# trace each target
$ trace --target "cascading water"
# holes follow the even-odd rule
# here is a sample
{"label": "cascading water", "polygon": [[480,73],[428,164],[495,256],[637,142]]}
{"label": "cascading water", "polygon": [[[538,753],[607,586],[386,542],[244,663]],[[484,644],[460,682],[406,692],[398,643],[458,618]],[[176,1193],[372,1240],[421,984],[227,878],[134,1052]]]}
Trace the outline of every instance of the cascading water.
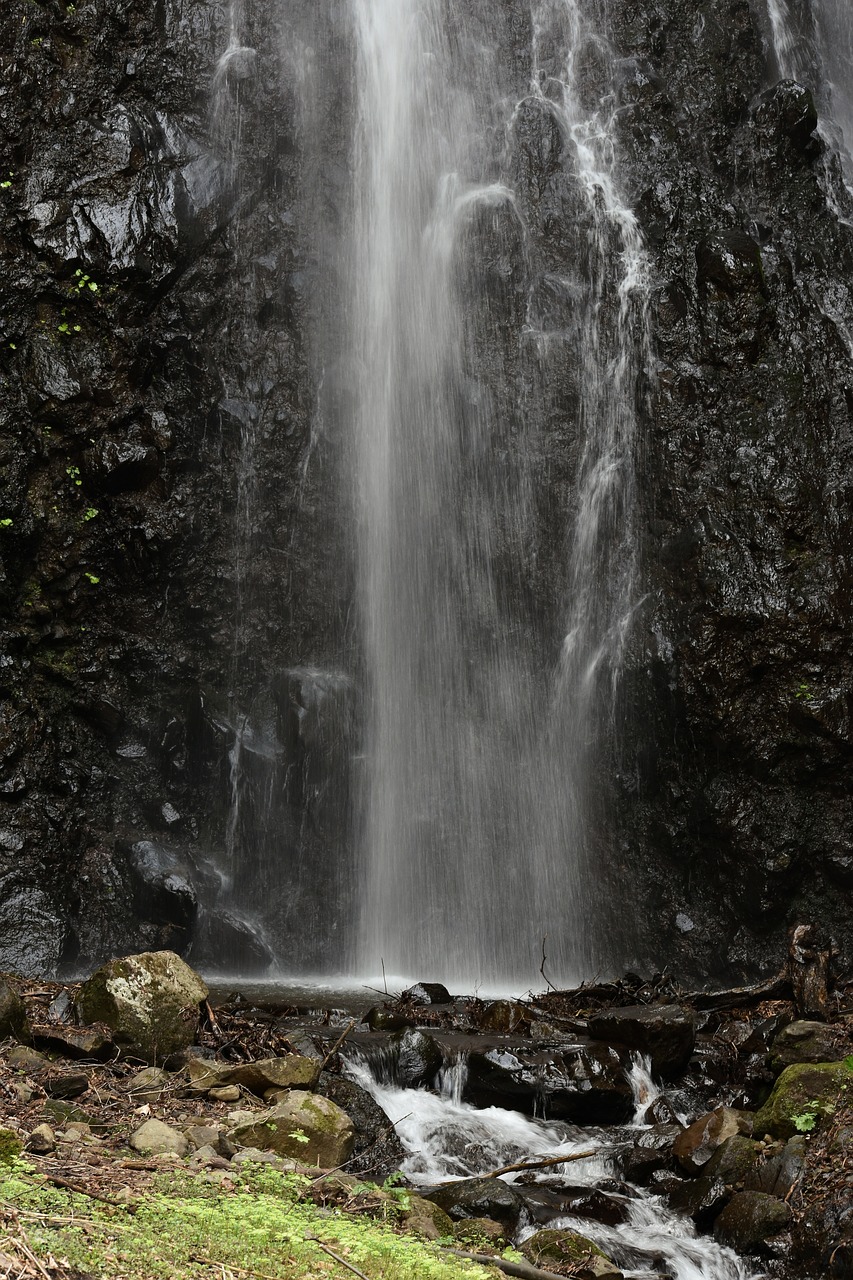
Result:
{"label": "cascading water", "polygon": [[[361,969],[416,976],[429,966],[456,983],[524,986],[536,980],[546,934],[550,972],[564,981],[581,975],[603,958],[593,870],[598,774],[613,735],[614,693],[636,593],[633,473],[638,378],[645,355],[644,257],[637,225],[617,186],[609,89],[581,73],[591,49],[606,68],[613,61],[605,43],[588,29],[576,0],[538,0],[532,11],[533,55],[528,95],[512,111],[466,16],[438,0],[353,0],[358,51],[355,209],[351,242],[352,320],[357,402],[353,463],[357,494],[359,600],[369,705],[359,957]],[[575,434],[577,466],[566,495],[573,516],[563,559],[561,650],[527,606],[529,582],[537,570],[537,513],[548,429],[541,388],[569,361],[573,366],[578,400],[560,427]],[[548,148],[571,243],[559,264],[542,261],[535,233],[542,193],[526,182],[524,158],[531,145]]]}
{"label": "cascading water", "polygon": [[[561,1123],[538,1120],[498,1108],[477,1109],[459,1100],[458,1075],[465,1068],[462,1062],[443,1074],[438,1092],[402,1088],[378,1076],[367,1059],[355,1057],[348,1062],[348,1074],[370,1092],[392,1121],[409,1155],[402,1168],[413,1184],[426,1188],[439,1183],[481,1175],[520,1161],[565,1154],[570,1163],[538,1171],[535,1180],[546,1188],[579,1187],[618,1186],[620,1134],[603,1130],[583,1130]],[[548,1227],[573,1229],[597,1244],[634,1280],[665,1274],[675,1280],[762,1280],[745,1261],[710,1238],[697,1235],[690,1220],[672,1213],[660,1198],[636,1188],[628,1199],[621,1198],[627,1215],[620,1226],[607,1226],[586,1218],[563,1216],[549,1220]],[[651,1079],[642,1063],[636,1063],[631,1080],[652,1087]],[[519,1242],[539,1228],[535,1225],[520,1226]],[[520,1173],[504,1175],[507,1182],[516,1183]],[[585,1152],[593,1152],[586,1158],[577,1158]]]}

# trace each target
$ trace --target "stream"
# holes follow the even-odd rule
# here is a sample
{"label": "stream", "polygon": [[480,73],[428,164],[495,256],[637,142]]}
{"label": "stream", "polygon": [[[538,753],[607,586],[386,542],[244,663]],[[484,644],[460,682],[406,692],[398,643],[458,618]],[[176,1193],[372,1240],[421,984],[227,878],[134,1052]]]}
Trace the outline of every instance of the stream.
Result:
{"label": "stream", "polygon": [[425,1192],[440,1183],[480,1176],[524,1159],[592,1151],[591,1157],[537,1171],[504,1175],[504,1180],[530,1192],[531,1185],[550,1191],[582,1188],[599,1189],[628,1208],[624,1222],[608,1226],[586,1217],[558,1215],[534,1222],[530,1210],[523,1213],[513,1242],[518,1245],[543,1227],[576,1231],[593,1241],[621,1268],[627,1280],[765,1280],[765,1275],[711,1238],[697,1235],[691,1220],[674,1214],[660,1197],[621,1181],[619,1153],[644,1126],[641,1117],[659,1092],[646,1060],[635,1056],[630,1078],[636,1106],[632,1124],[624,1127],[586,1128],[535,1118],[496,1107],[479,1109],[461,1101],[466,1069],[464,1055],[438,1073],[435,1090],[404,1088],[394,1082],[392,1060],[384,1055],[355,1055],[347,1058],[346,1073],[373,1097],[392,1121],[408,1155],[401,1169],[412,1184]]}

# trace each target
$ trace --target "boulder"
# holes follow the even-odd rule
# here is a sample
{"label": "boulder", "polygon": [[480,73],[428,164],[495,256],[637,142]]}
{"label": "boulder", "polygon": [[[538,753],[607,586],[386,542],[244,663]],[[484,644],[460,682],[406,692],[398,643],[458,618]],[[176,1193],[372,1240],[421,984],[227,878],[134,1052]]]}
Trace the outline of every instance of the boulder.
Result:
{"label": "boulder", "polygon": [[785,1203],[774,1197],[758,1191],[744,1191],[735,1195],[714,1223],[713,1233],[718,1242],[742,1252],[751,1252],[761,1247],[765,1242],[786,1229],[790,1224],[792,1217],[791,1211]]}
{"label": "boulder", "polygon": [[446,987],[439,983],[425,983],[421,982],[414,985],[402,993],[401,1000],[415,1005],[426,1006],[437,1004],[446,1004],[451,1003],[451,997]]}
{"label": "boulder", "polygon": [[350,1116],[355,1130],[353,1154],[348,1166],[353,1173],[368,1172],[374,1177],[385,1178],[399,1169],[406,1157],[406,1152],[389,1117],[368,1093],[356,1083],[343,1077],[324,1072],[321,1076],[316,1091],[333,1102]]}
{"label": "boulder", "polygon": [[269,1089],[282,1090],[294,1088],[310,1090],[316,1085],[320,1072],[320,1063],[295,1053],[284,1056],[245,1063],[228,1069],[219,1077],[222,1084],[240,1086],[259,1096],[263,1096]]}
{"label": "boulder", "polygon": [[18,1039],[29,1039],[29,1030],[27,1018],[23,1003],[19,995],[4,978],[0,978],[0,1039],[11,1037]]}
{"label": "boulder", "polygon": [[675,1211],[690,1218],[701,1228],[710,1226],[715,1217],[730,1197],[730,1193],[721,1178],[704,1175],[687,1180],[672,1189],[669,1194],[669,1205]]}
{"label": "boulder", "polygon": [[461,1219],[453,1226],[453,1235],[456,1241],[468,1249],[476,1249],[483,1246],[490,1248],[503,1248],[507,1242],[507,1230],[504,1225],[493,1219],[481,1217],[466,1219]]}
{"label": "boulder", "polygon": [[52,1026],[48,1028],[34,1027],[32,1031],[33,1042],[39,1048],[72,1059],[108,1059],[114,1052],[115,1047],[112,1036],[107,1027],[91,1027],[77,1028],[58,1026]]}
{"label": "boulder", "polygon": [[769,1136],[786,1140],[799,1132],[807,1132],[819,1125],[823,1118],[832,1113],[841,1088],[853,1085],[853,1070],[844,1062],[821,1064],[795,1064],[785,1068],[777,1081],[769,1098],[756,1115],[754,1130],[756,1137]]}
{"label": "boulder", "polygon": [[157,1119],[149,1119],[129,1137],[129,1145],[135,1150],[141,1153],[155,1155],[173,1154],[182,1158],[189,1151],[189,1143],[182,1133]]}
{"label": "boulder", "polygon": [[188,1126],[183,1131],[184,1135],[192,1149],[196,1151],[206,1147],[215,1149],[214,1154],[219,1155],[218,1147],[220,1136],[220,1130],[218,1126],[199,1124]]}
{"label": "boulder", "polygon": [[7,1065],[14,1070],[25,1072],[29,1075],[37,1075],[51,1067],[50,1061],[42,1054],[24,1045],[17,1045],[12,1048],[7,1057]]}
{"label": "boulder", "polygon": [[581,1217],[607,1225],[614,1226],[627,1222],[630,1201],[627,1195],[609,1193],[598,1187],[585,1186],[561,1187],[557,1190],[537,1184],[513,1184],[525,1201],[529,1215],[534,1222],[548,1225],[557,1217]]}
{"label": "boulder", "polygon": [[308,1164],[331,1168],[344,1164],[352,1154],[355,1136],[351,1119],[343,1110],[324,1097],[293,1089],[286,1100],[261,1117],[253,1117],[249,1123],[237,1124],[228,1135],[237,1144],[255,1147]]}
{"label": "boulder", "polygon": [[775,1072],[781,1072],[785,1067],[799,1063],[826,1063],[841,1060],[853,1052],[853,1043],[843,1029],[820,1022],[808,1021],[796,1021],[781,1029],[773,1041],[771,1049],[771,1066]]}
{"label": "boulder", "polygon": [[432,1084],[443,1063],[443,1056],[440,1048],[432,1038],[418,1029],[411,1028],[398,1033],[393,1039],[396,1062],[395,1080],[402,1087],[415,1088]]}
{"label": "boulder", "polygon": [[37,1154],[48,1154],[56,1150],[56,1140],[54,1130],[46,1123],[42,1123],[34,1128],[31,1133],[27,1145],[27,1149]]}
{"label": "boulder", "polygon": [[805,1165],[807,1147],[806,1136],[799,1134],[786,1142],[781,1150],[773,1152],[763,1160],[756,1162],[746,1171],[743,1180],[745,1190],[756,1190],[785,1200],[802,1175]]}
{"label": "boulder", "polygon": [[682,1169],[689,1174],[696,1174],[707,1164],[717,1149],[727,1140],[740,1132],[741,1124],[739,1115],[730,1108],[721,1107],[700,1117],[676,1138],[673,1149],[675,1157]]}
{"label": "boulder", "polygon": [[687,1066],[695,1043],[695,1029],[692,1011],[678,1006],[640,1006],[606,1010],[589,1019],[589,1034],[597,1039],[624,1045],[649,1055],[654,1073],[666,1077],[676,1076]]}
{"label": "boulder", "polygon": [[115,1042],[127,1056],[139,1057],[152,1063],[163,1060],[191,1045],[198,1031],[199,1004],[207,998],[208,990],[201,978],[172,951],[142,953],[110,961],[84,983],[77,998],[78,1011],[85,1022],[103,1022],[112,1030]]}
{"label": "boulder", "polygon": [[241,1091],[239,1087],[235,1085],[224,1085],[211,1088],[208,1092],[209,1098],[213,1101],[221,1103],[230,1103],[239,1101],[241,1095]]}
{"label": "boulder", "polygon": [[453,1222],[439,1205],[410,1192],[408,1198],[408,1208],[403,1211],[403,1223],[405,1228],[429,1240],[435,1240],[453,1235]]}
{"label": "boulder", "polygon": [[760,1150],[757,1143],[742,1134],[735,1134],[723,1142],[714,1153],[703,1169],[703,1176],[720,1179],[728,1188],[743,1181],[760,1159]]}
{"label": "boulder", "polygon": [[493,1048],[469,1053],[463,1098],[477,1107],[497,1106],[530,1114],[545,1114],[552,1120],[566,1120],[581,1124],[618,1124],[630,1121],[634,1108],[633,1096],[627,1077],[630,1055],[609,1045],[591,1042],[555,1051],[521,1048]]}
{"label": "boulder", "polygon": [[488,1005],[483,1011],[479,1021],[481,1030],[488,1033],[500,1035],[511,1035],[527,1028],[532,1020],[529,1008],[517,1001],[505,1000],[496,1000]]}
{"label": "boulder", "polygon": [[432,1188],[424,1196],[442,1209],[456,1222],[466,1219],[481,1217],[497,1221],[510,1230],[514,1230],[525,1206],[525,1200],[514,1187],[498,1178],[470,1178]]}
{"label": "boulder", "polygon": [[414,1017],[392,1010],[386,1009],[380,1006],[375,1006],[368,1011],[364,1018],[365,1023],[371,1031],[382,1032],[391,1032],[398,1031],[414,1026]]}
{"label": "boulder", "polygon": [[579,1280],[621,1280],[622,1273],[598,1246],[578,1233],[567,1229],[550,1229],[537,1232],[519,1246],[520,1252],[532,1263],[543,1270],[549,1270],[555,1265],[565,1268],[571,1267],[571,1276]]}
{"label": "boulder", "polygon": [[681,1126],[669,1125],[657,1125],[639,1135],[632,1149],[626,1152],[622,1158],[621,1164],[623,1176],[630,1181],[639,1185],[649,1185],[653,1174],[663,1170],[671,1171],[674,1166],[674,1143],[683,1131]]}

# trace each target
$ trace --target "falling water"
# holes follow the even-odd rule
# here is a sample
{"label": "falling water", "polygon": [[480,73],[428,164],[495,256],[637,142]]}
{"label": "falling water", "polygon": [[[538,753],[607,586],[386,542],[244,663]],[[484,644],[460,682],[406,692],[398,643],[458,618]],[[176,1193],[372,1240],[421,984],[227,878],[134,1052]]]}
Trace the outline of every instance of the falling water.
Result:
{"label": "falling water", "polygon": [[[359,599],[370,710],[364,816],[360,960],[365,970],[424,977],[427,969],[459,984],[529,984],[537,979],[545,934],[551,975],[570,981],[599,961],[600,918],[595,907],[593,794],[614,728],[613,693],[636,594],[633,473],[636,389],[645,347],[644,258],[637,225],[618,188],[609,88],[591,99],[578,68],[592,41],[607,62],[610,50],[588,30],[576,0],[541,0],[533,6],[533,52],[528,95],[518,107],[505,103],[463,14],[437,0],[352,0],[358,44],[358,127],[351,265],[357,406],[354,458],[358,520]],[[559,358],[576,360],[580,407],[572,427],[580,442],[572,495],[573,527],[564,553],[562,646],[551,643],[526,603],[537,554],[536,499],[544,415],[532,387],[545,380],[556,342]],[[557,137],[559,167],[576,203],[575,247],[563,275],[548,284],[574,300],[564,333],[554,334],[539,313],[544,272],[530,240],[531,196],[519,183],[522,142],[517,120],[531,105]]]}

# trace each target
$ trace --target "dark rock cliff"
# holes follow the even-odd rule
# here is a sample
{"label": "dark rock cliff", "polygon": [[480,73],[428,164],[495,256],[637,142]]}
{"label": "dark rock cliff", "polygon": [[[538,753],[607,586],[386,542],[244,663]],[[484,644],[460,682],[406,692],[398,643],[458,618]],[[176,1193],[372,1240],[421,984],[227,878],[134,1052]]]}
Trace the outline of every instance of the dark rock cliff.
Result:
{"label": "dark rock cliff", "polygon": [[[347,404],[346,367],[318,365],[342,323],[335,248],[345,211],[351,119],[344,0],[251,3],[230,57],[228,8],[213,3],[11,0],[0,17],[0,536],[2,620],[0,698],[0,967],[47,974],[137,947],[193,948],[193,958],[263,964],[266,954],[241,923],[249,882],[267,876],[280,938],[299,920],[343,910],[350,831],[348,760],[357,711],[347,515],[336,495]],[[628,961],[737,976],[773,962],[789,920],[817,918],[851,951],[851,504],[853,207],[836,157],[819,135],[811,87],[778,81],[758,11],[742,0],[610,0],[607,82],[619,96],[624,176],[653,260],[653,370],[638,394],[644,419],[640,471],[646,596],[623,689],[628,736],[618,762],[610,875],[630,878],[640,938]],[[542,465],[553,487],[538,516],[544,545],[530,594],[556,629],[566,518],[559,495],[572,485],[572,375],[553,371]],[[559,147],[549,117],[520,121],[517,184],[543,277],[563,253]],[[507,93],[522,97],[529,74],[530,5],[472,3]],[[503,275],[491,305],[501,311],[504,366],[525,319],[514,277]],[[325,902],[303,897],[296,859],[321,865],[328,881]],[[237,750],[252,758],[230,817]],[[262,804],[276,826],[274,843],[256,820]]]}

